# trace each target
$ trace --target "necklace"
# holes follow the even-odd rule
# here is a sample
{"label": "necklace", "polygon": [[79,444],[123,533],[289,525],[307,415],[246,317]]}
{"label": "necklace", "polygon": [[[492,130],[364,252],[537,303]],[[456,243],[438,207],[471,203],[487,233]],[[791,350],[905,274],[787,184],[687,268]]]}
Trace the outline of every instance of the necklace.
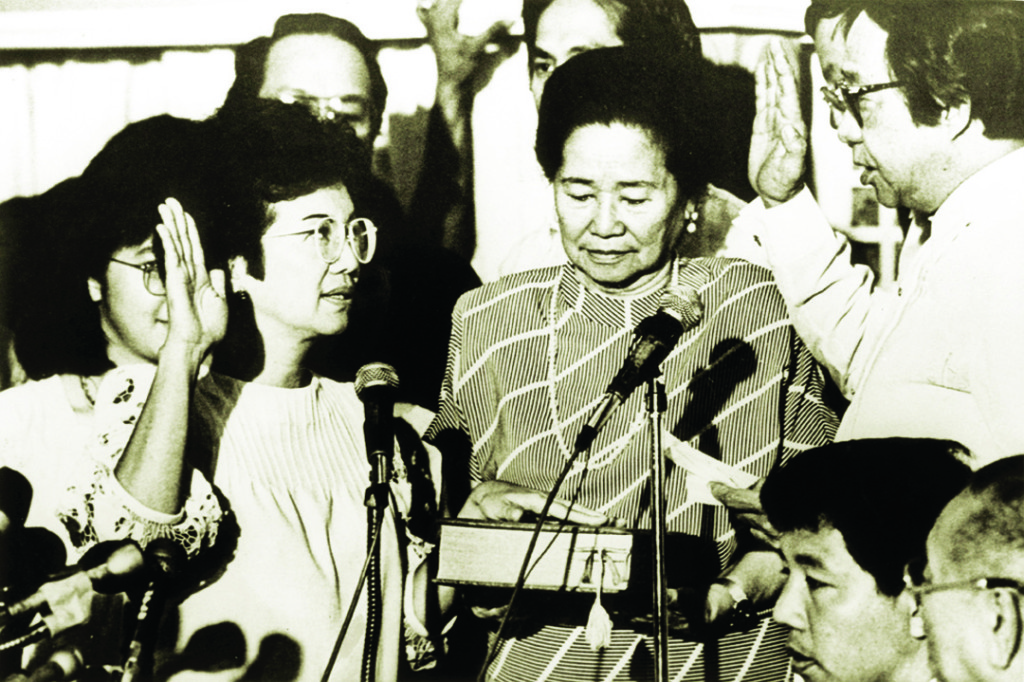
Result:
{"label": "necklace", "polygon": [[[549,409],[551,414],[554,434],[559,448],[564,458],[568,460],[574,455],[563,433],[557,394],[558,368],[558,330],[560,326],[558,318],[558,301],[560,297],[561,282],[565,271],[563,270],[557,277],[547,312],[547,330],[548,334],[547,355],[547,374],[546,381],[548,392]],[[590,463],[589,452],[584,456],[586,458],[573,469],[596,467],[604,463],[614,461],[630,442],[633,432],[644,422],[643,407],[628,429],[626,436],[617,440],[612,450]],[[658,286],[658,290],[674,285],[678,280],[679,259],[673,259],[670,267],[668,280]],[[579,295],[576,302],[566,313],[563,323],[575,312],[582,310],[587,288],[581,282]]]}

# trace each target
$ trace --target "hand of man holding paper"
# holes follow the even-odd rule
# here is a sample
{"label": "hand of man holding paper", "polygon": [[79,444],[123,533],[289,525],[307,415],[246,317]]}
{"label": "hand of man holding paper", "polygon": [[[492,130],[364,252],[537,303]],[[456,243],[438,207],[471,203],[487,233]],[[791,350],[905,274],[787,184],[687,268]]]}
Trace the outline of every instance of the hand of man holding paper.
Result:
{"label": "hand of man holding paper", "polygon": [[774,547],[779,534],[770,523],[761,506],[759,492],[764,482],[763,478],[758,480],[751,488],[739,488],[716,482],[709,483],[709,488],[716,499],[736,514],[737,520],[749,527],[753,536],[757,539]]}

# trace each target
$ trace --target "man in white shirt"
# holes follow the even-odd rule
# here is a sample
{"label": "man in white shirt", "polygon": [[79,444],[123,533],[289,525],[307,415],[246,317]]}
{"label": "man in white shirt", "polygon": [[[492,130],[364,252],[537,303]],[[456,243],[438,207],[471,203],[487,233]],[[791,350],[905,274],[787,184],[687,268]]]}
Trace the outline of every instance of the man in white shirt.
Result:
{"label": "man in white shirt", "polygon": [[832,230],[802,182],[807,133],[801,118],[792,59],[780,49],[772,49],[759,74],[759,108],[751,151],[751,180],[761,197],[743,216],[759,222],[758,234],[799,333],[851,401],[836,439],[896,436],[940,437],[962,441],[983,463],[1024,449],[1024,358],[1018,345],[1024,337],[1024,150],[1024,2],[971,1],[938,3],[918,2],[864,4],[847,12],[841,23],[846,45],[836,86],[825,89],[840,139],[850,147],[863,183],[874,187],[881,204],[906,207],[931,218],[909,233],[901,258],[896,291],[889,294],[876,289],[870,270],[850,264],[848,242]]}

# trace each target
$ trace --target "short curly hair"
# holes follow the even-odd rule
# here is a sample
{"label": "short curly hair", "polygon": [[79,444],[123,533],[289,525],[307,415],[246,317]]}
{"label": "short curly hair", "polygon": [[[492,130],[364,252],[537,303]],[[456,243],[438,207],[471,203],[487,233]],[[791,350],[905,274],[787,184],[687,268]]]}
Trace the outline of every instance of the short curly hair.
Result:
{"label": "short curly hair", "polygon": [[713,174],[711,120],[712,113],[701,60],[667,59],[653,55],[647,51],[624,47],[594,49],[574,57],[555,70],[545,88],[540,107],[535,149],[538,161],[548,179],[553,180],[564,162],[564,145],[575,130],[592,124],[609,125],[616,123],[643,129],[664,152],[666,167],[676,181],[681,199],[688,199],[703,192]]}
{"label": "short curly hair", "polygon": [[221,267],[235,256],[243,256],[249,264],[249,274],[257,278],[263,278],[263,254],[261,237],[273,221],[272,204],[307,195],[323,188],[341,184],[348,190],[358,212],[363,206],[371,171],[366,148],[344,122],[319,120],[302,104],[286,104],[279,101],[254,99],[232,109],[223,109],[215,116],[218,155],[217,172],[219,184],[217,199],[210,204],[214,223],[209,246],[210,258]]}

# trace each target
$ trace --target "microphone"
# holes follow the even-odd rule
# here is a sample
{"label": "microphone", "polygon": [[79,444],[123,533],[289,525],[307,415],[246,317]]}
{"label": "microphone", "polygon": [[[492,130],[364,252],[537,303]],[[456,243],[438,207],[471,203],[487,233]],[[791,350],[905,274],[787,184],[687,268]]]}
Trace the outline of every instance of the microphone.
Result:
{"label": "microphone", "polygon": [[394,454],[394,409],[395,397],[399,384],[397,372],[393,367],[384,363],[376,362],[364,365],[357,371],[355,381],[355,390],[358,397],[364,404],[365,416],[363,428],[368,458],[372,464],[382,457],[391,462]]}
{"label": "microphone", "polygon": [[607,387],[605,394],[578,435],[575,445],[576,452],[582,452],[591,446],[598,433],[617,407],[623,403],[641,383],[656,376],[662,363],[671,352],[681,335],[693,328],[702,320],[703,306],[695,289],[687,287],[670,289],[663,296],[659,310],[653,315],[641,321],[634,330],[634,339],[623,365]]}
{"label": "microphone", "polygon": [[184,549],[168,538],[157,538],[148,544],[145,551],[145,567],[150,577],[140,602],[134,633],[128,648],[128,654],[125,661],[121,682],[130,682],[144,677],[143,668],[149,668],[160,621],[167,594],[168,585],[181,572],[186,560]]}
{"label": "microphone", "polygon": [[122,580],[129,577],[141,568],[143,560],[140,550],[132,543],[116,549],[106,561],[95,567],[77,571],[66,577],[44,583],[38,590],[29,596],[5,608],[0,614],[0,629],[17,616],[36,611],[47,605],[53,615],[43,618],[52,635],[89,619],[94,582]]}

